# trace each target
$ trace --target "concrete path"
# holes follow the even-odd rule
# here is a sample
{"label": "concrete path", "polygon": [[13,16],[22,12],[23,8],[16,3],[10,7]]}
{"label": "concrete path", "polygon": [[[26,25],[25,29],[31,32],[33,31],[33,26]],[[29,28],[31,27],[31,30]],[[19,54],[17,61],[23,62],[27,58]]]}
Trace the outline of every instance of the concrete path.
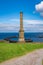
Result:
{"label": "concrete path", "polygon": [[43,55],[43,49],[39,49],[39,50],[34,51],[28,54],[18,58],[9,60],[2,63],[0,63],[0,65],[43,65],[42,63]]}

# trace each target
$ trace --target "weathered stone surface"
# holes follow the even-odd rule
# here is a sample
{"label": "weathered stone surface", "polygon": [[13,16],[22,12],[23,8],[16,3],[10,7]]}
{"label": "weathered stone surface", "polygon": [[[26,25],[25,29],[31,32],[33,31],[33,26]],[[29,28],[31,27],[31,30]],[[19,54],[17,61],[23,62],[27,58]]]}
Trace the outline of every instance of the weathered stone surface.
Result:
{"label": "weathered stone surface", "polygon": [[19,42],[25,42],[24,35],[23,23],[23,14],[24,13],[20,12],[20,26],[19,37]]}

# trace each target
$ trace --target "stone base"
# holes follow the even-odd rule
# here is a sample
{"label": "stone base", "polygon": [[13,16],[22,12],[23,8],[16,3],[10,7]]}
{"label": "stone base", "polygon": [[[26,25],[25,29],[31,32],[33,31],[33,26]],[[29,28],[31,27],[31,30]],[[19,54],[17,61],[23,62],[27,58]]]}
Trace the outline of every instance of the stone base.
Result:
{"label": "stone base", "polygon": [[25,42],[25,40],[23,39],[19,39],[19,42]]}

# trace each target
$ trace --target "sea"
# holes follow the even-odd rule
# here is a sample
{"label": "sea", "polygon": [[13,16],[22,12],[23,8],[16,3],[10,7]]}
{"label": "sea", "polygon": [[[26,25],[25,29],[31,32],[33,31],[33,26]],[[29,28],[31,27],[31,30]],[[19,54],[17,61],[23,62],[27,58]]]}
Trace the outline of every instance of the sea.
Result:
{"label": "sea", "polygon": [[[24,33],[24,38],[26,39],[30,39],[34,42],[43,42],[43,33],[37,32],[39,33],[35,33],[31,32],[29,33]],[[19,39],[19,33],[14,32],[12,33],[0,33],[0,40],[5,40],[3,39],[11,37],[16,36],[16,38],[11,38],[11,40],[18,41]]]}

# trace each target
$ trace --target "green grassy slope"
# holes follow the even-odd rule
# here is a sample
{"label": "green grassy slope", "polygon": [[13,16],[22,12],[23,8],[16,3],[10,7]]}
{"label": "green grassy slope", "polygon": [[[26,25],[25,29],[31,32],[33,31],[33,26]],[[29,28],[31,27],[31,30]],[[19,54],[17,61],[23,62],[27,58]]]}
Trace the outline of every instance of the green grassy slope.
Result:
{"label": "green grassy slope", "polygon": [[8,43],[10,44],[4,43],[0,43],[0,62],[2,62],[11,58],[21,56],[25,54],[34,50],[37,49],[43,48],[43,44],[34,44],[36,43],[32,44],[34,43],[27,44],[29,43],[25,44],[27,43],[23,44],[18,44],[10,43],[12,44]]}

